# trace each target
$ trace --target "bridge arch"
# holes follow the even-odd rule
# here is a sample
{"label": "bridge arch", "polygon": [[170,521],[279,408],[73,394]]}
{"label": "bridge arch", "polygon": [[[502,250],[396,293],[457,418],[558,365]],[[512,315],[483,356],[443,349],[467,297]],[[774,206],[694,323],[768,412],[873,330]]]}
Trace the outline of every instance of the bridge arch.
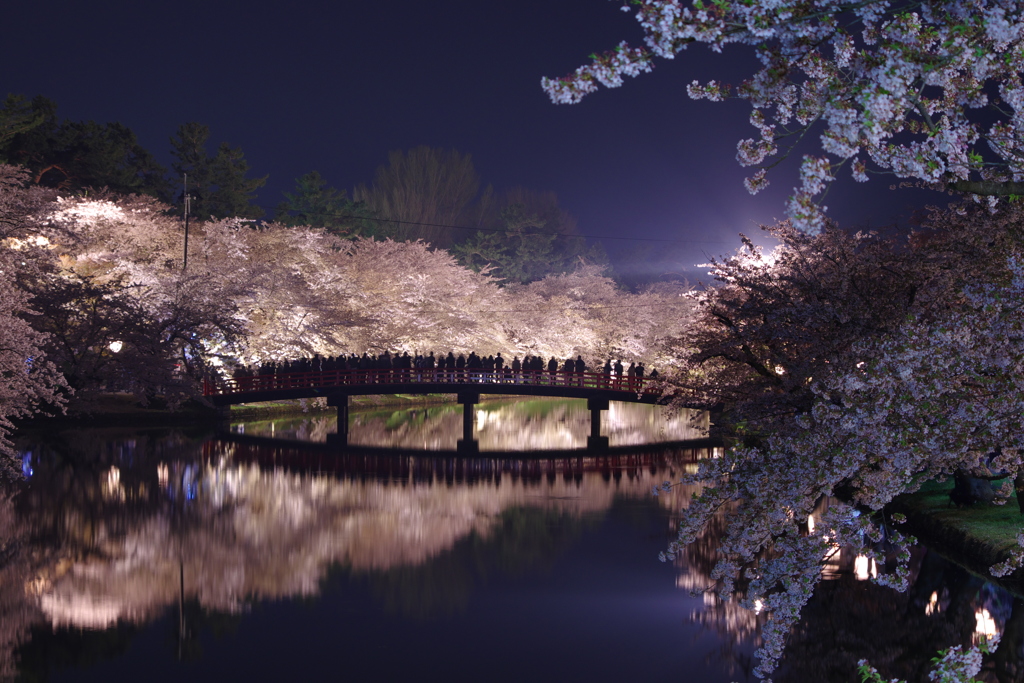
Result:
{"label": "bridge arch", "polygon": [[591,431],[587,447],[595,449],[608,448],[608,439],[601,436],[601,414],[612,400],[654,404],[660,401],[661,393],[649,378],[619,377],[598,372],[540,371],[514,373],[508,369],[500,371],[417,369],[369,369],[364,370],[335,370],[257,375],[227,379],[207,380],[204,384],[204,394],[215,406],[226,407],[234,404],[293,399],[326,397],[328,405],[338,410],[338,432],[336,443],[341,446],[347,445],[349,397],[354,395],[405,394],[456,394],[463,409],[463,438],[458,441],[460,452],[477,453],[478,445],[473,435],[474,408],[483,394],[541,396],[587,399],[591,414]]}

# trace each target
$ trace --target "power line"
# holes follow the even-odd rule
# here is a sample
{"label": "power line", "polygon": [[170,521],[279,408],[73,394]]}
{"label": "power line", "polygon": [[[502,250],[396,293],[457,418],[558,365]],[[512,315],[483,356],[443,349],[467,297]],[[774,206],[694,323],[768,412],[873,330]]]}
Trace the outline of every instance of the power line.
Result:
{"label": "power line", "polygon": [[689,304],[682,302],[677,303],[637,303],[617,305],[599,306],[563,307],[558,308],[540,309],[535,308],[527,309],[483,309],[472,312],[476,314],[503,313],[533,313],[549,311],[583,311],[628,308],[644,308],[663,307],[684,306]]}
{"label": "power line", "polygon": [[[497,313],[535,313],[565,311],[583,311],[613,309],[632,308],[674,307],[691,305],[690,302],[676,302],[646,303],[638,302],[627,304],[569,307],[571,306],[522,308],[514,309],[480,309],[464,312],[469,315],[473,315]],[[417,311],[435,313],[444,312],[451,309],[440,309],[436,308],[430,309],[417,308]]]}
{"label": "power line", "polygon": [[[506,229],[465,226],[446,224],[373,217],[339,213],[310,211],[301,211],[297,209],[292,209],[307,216],[316,216],[343,219],[372,221],[379,223],[389,223],[482,232],[503,233],[509,234],[516,231]],[[703,240],[615,236],[572,233],[538,230],[530,230],[521,234],[525,236],[534,235],[545,235],[571,237],[598,240],[640,241],[666,243],[691,244],[731,244],[731,242],[720,240]],[[257,204],[262,209],[277,209],[273,207]]]}

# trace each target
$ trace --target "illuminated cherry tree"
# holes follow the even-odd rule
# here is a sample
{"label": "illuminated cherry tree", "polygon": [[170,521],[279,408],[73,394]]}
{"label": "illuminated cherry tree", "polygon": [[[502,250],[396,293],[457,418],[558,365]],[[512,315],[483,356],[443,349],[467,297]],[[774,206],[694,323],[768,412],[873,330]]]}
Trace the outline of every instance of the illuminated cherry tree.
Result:
{"label": "illuminated cherry tree", "polygon": [[564,357],[582,355],[595,371],[606,360],[622,359],[627,363],[638,360],[664,367],[671,362],[671,340],[682,332],[690,322],[694,303],[687,288],[671,284],[663,284],[636,294],[624,292],[596,266],[584,266],[571,273],[549,276],[529,284],[506,287],[502,308],[492,315],[517,350],[532,355]]}
{"label": "illuminated cherry tree", "polygon": [[41,349],[47,340],[45,335],[35,330],[29,322],[36,314],[29,306],[29,295],[17,285],[16,276],[34,235],[29,214],[45,202],[47,193],[25,188],[27,173],[9,166],[0,165],[0,286],[0,479],[4,479],[12,470],[14,452],[9,437],[14,427],[12,420],[29,416],[45,408],[59,408],[64,400],[62,392],[66,385],[60,374]]}
{"label": "illuminated cherry tree", "polygon": [[656,57],[673,59],[698,42],[719,53],[732,43],[753,46],[762,68],[735,87],[715,80],[688,85],[690,98],[718,101],[737,96],[754,106],[749,120],[757,134],[738,143],[737,161],[756,170],[744,183],[752,194],[768,185],[767,170],[820,123],[820,153],[803,156],[799,183],[786,207],[795,226],[814,233],[823,227],[823,207],[817,201],[841,170],[863,183],[873,172],[918,181],[935,188],[986,196],[991,204],[999,195],[1024,194],[1024,87],[1020,75],[1024,68],[1024,6],[995,0],[925,0],[921,2],[826,0],[734,1],[629,0],[622,10],[634,11],[645,33],[645,45],[635,48],[624,42],[563,78],[545,78],[541,84],[555,103],[575,103],[601,85],[618,87],[624,78],[652,70]]}
{"label": "illuminated cherry tree", "polygon": [[[712,264],[722,286],[703,296],[698,319],[679,342],[683,371],[670,382],[680,403],[724,400],[736,447],[705,463],[687,481],[706,485],[684,512],[679,535],[667,555],[682,553],[720,513],[728,510],[721,559],[712,576],[722,597],[733,595],[741,585],[746,607],[767,614],[759,673],[769,675],[782,653],[785,638],[820,578],[822,560],[841,546],[852,547],[884,566],[886,544],[895,552],[896,568],[878,581],[899,588],[906,584],[909,539],[883,510],[896,496],[959,471],[1020,473],[1024,462],[1018,415],[1024,414],[1022,324],[1024,309],[1024,256],[1015,234],[1024,216],[1017,208],[992,215],[977,209],[933,214],[927,230],[914,235],[903,248],[873,235],[849,235],[829,225],[815,238],[784,224],[770,230],[783,244],[769,255],[749,243],[738,255]],[[824,497],[837,501],[811,526],[807,518]],[[998,576],[1016,569],[1020,554],[992,570]],[[999,493],[1003,500],[1013,491],[1008,482]]]}

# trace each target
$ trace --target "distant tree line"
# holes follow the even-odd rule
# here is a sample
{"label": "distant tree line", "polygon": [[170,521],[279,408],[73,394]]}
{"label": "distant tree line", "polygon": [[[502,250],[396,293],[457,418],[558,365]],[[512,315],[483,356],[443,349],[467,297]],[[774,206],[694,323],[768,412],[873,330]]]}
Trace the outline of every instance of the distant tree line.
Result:
{"label": "distant tree line", "polygon": [[525,284],[506,281],[460,264],[451,253],[420,241],[342,237],[320,228],[269,221],[256,228],[240,218],[191,220],[186,269],[183,218],[152,197],[101,190],[71,197],[38,184],[29,169],[0,163],[0,384],[0,477],[13,419],[67,401],[73,410],[89,410],[101,394],[127,392],[146,402],[174,405],[197,395],[203,378],[241,365],[353,353],[418,352],[441,349],[488,354],[620,358],[665,366],[671,339],[681,334],[694,302],[684,287],[668,283],[637,293],[623,291],[594,264]]}
{"label": "distant tree line", "polygon": [[[378,168],[371,184],[357,186],[351,194],[333,187],[315,170],[301,176],[268,217],[279,224],[319,228],[344,239],[362,238],[424,241],[432,247],[446,249],[463,265],[508,284],[524,284],[593,264],[608,268],[608,259],[600,245],[590,244],[580,235],[574,218],[561,208],[554,193],[534,191],[519,187],[499,192],[490,186],[483,187],[469,155],[423,146],[405,152],[391,151],[386,164]],[[267,217],[256,195],[269,176],[254,177],[242,150],[223,141],[212,150],[209,126],[194,122],[185,123],[170,137],[171,169],[164,167],[139,143],[134,132],[122,124],[60,119],[54,101],[40,95],[30,100],[20,95],[8,95],[0,112],[0,161],[28,169],[32,183],[70,196],[105,190],[118,195],[148,195],[182,213],[185,199],[181,178],[186,175],[191,217],[203,220],[237,218],[251,220]]]}

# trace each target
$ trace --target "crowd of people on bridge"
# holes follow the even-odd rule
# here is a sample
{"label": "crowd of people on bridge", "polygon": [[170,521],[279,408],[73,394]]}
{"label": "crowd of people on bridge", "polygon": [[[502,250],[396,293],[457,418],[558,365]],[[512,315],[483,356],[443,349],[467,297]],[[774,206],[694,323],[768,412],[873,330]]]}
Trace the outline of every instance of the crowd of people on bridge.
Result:
{"label": "crowd of people on bridge", "polygon": [[[603,365],[592,368],[579,356],[561,361],[554,357],[545,362],[542,357],[530,355],[516,356],[509,363],[502,355],[454,354],[392,354],[386,351],[378,356],[367,353],[323,357],[319,355],[280,362],[269,362],[253,366],[238,366],[232,375],[239,387],[281,384],[273,378],[297,377],[308,373],[329,374],[340,383],[375,383],[408,383],[412,382],[455,383],[536,383],[614,388],[636,390],[643,386],[646,370],[642,362],[631,362],[627,368],[618,360],[607,359]],[[655,370],[649,374],[649,379],[657,379],[659,373]]]}

